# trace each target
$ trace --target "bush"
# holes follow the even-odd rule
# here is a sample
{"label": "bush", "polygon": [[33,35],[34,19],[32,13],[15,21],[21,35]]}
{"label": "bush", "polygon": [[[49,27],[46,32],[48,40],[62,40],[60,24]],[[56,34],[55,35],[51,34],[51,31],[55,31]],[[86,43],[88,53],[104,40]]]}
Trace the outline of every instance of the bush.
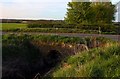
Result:
{"label": "bush", "polygon": [[75,25],[73,24],[66,24],[64,23],[62,24],[58,23],[60,24],[56,23],[49,23],[43,24],[35,23],[31,24],[31,23],[26,26],[29,28],[75,28]]}
{"label": "bush", "polygon": [[31,28],[47,28],[51,27],[52,29],[53,25],[54,24],[28,24],[28,26],[26,27]]}

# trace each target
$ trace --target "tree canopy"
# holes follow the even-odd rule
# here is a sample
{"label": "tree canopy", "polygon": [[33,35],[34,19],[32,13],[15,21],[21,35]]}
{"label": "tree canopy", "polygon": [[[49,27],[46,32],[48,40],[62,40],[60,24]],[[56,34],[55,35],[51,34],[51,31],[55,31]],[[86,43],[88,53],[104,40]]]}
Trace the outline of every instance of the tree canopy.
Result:
{"label": "tree canopy", "polygon": [[111,4],[113,3],[110,2],[69,2],[68,4],[67,13],[65,19],[65,21],[69,24],[87,24],[85,23],[90,24],[103,23],[108,24],[112,23],[112,20],[114,20],[114,14],[116,10],[115,11],[115,6]]}

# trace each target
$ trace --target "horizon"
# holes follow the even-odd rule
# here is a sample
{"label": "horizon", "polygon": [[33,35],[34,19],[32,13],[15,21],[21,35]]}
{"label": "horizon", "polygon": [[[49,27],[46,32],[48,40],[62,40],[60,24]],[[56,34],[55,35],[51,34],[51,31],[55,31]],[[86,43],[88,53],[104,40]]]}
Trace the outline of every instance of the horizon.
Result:
{"label": "horizon", "polygon": [[[35,1],[29,0],[30,1],[24,0],[11,0],[13,1],[8,0],[4,1],[6,0],[2,0],[1,2],[0,0],[0,10],[1,8],[0,15],[0,19],[19,19],[34,20],[42,20],[40,19],[45,20],[64,20],[65,14],[66,16],[67,9],[68,5],[67,7],[68,2],[72,1],[70,0],[62,1],[64,0],[59,1],[55,1],[55,0],[51,2],[52,1],[47,0],[41,1],[33,0]],[[112,0],[112,3],[115,4],[120,1],[120,0],[119,1],[117,0]]]}

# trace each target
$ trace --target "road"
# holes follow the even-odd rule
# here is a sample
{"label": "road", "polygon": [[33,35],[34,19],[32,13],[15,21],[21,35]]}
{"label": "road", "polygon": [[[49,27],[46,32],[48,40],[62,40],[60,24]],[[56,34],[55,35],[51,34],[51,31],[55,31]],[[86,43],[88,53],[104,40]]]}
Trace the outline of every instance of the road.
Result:
{"label": "road", "polygon": [[[74,33],[45,33],[31,32],[24,32],[21,34],[35,35],[33,34],[38,35],[55,35],[62,36],[75,37],[99,37],[100,36],[112,39],[116,41],[120,41],[120,35],[112,35],[98,34],[88,34]],[[10,34],[11,33],[15,34],[19,34],[19,32],[2,32],[3,36],[5,34]]]}

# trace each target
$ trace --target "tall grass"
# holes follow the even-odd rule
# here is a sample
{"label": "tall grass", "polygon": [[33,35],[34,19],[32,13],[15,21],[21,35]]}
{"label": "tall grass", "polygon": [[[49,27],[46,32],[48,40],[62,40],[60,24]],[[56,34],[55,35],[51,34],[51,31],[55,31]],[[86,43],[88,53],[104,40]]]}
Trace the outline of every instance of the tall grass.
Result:
{"label": "tall grass", "polygon": [[[91,50],[86,52],[86,51],[79,54],[74,55],[76,56],[71,56],[66,60],[65,60],[66,62],[63,61],[61,65],[59,65],[52,74],[53,77],[120,77],[120,45],[116,44],[114,44],[107,47],[103,48],[97,48],[91,49]],[[64,65],[65,64],[67,65]]]}

